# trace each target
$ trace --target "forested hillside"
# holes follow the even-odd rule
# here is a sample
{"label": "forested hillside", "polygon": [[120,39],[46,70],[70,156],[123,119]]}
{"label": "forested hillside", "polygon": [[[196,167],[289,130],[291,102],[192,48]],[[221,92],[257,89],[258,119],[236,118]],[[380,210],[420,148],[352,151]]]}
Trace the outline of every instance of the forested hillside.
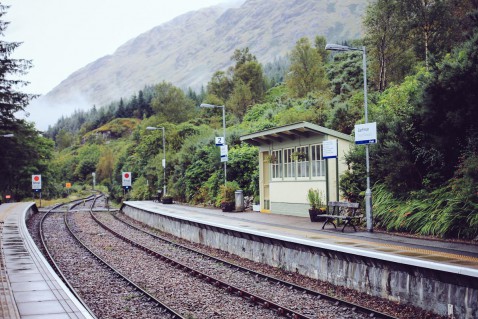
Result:
{"label": "forested hillside", "polygon": [[[364,121],[363,65],[361,51],[334,53],[325,50],[326,38],[318,34],[314,37],[303,37],[297,41],[286,59],[263,64],[250,48],[237,48],[232,55],[233,67],[216,70],[202,91],[184,91],[167,81],[145,87],[126,99],[119,99],[108,104],[61,120],[46,133],[55,143],[55,156],[49,166],[48,188],[51,196],[59,196],[58,186],[67,181],[77,185],[91,184],[92,172],[96,172],[96,182],[108,189],[113,199],[122,200],[121,171],[132,171],[134,183],[129,196],[136,199],[150,199],[165,182],[169,193],[178,201],[217,206],[222,200],[220,189],[224,179],[218,148],[214,145],[214,137],[222,134],[222,110],[199,108],[200,103],[225,105],[229,156],[227,178],[232,189],[239,187],[249,196],[258,196],[258,152],[256,148],[240,143],[239,137],[248,133],[300,121],[308,121],[348,134],[352,133],[354,125]],[[384,229],[445,237],[476,238],[478,233],[478,92],[478,4],[475,0],[460,1],[450,0],[438,1],[378,0],[369,5],[363,18],[365,37],[340,43],[354,47],[367,47],[369,122],[377,122],[379,143],[370,147],[371,175],[376,226]],[[365,186],[365,148],[358,146],[346,157],[350,169],[341,179],[341,189],[348,200],[363,201]],[[164,127],[166,142],[163,146],[162,130],[147,130],[146,127]],[[162,168],[163,147],[166,151],[166,172]]]}
{"label": "forested hillside", "polygon": [[187,13],[143,33],[121,45],[114,53],[94,61],[73,73],[44,96],[40,97],[31,108],[31,112],[42,112],[36,105],[60,114],[70,115],[75,110],[89,110],[94,104],[98,107],[120,98],[127,98],[144,87],[165,81],[181,88],[191,88],[198,90],[207,83],[212,74],[217,70],[227,68],[233,64],[230,58],[235,49],[249,47],[260,61],[265,64],[285,56],[300,37],[313,37],[317,34],[323,35],[332,40],[357,38],[362,35],[361,19],[368,0],[343,0],[339,1],[319,0],[239,0],[227,1],[220,5]]}

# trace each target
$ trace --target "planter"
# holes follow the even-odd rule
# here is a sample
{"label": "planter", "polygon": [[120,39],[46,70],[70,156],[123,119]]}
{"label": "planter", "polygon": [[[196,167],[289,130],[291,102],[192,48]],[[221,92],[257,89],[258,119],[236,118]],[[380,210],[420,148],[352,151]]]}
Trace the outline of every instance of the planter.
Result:
{"label": "planter", "polygon": [[255,205],[254,203],[253,207],[253,211],[256,212],[260,212],[260,204]]}
{"label": "planter", "polygon": [[162,204],[173,204],[173,198],[171,197],[167,197],[162,199]]}
{"label": "planter", "polygon": [[223,212],[230,212],[234,211],[235,206],[235,202],[225,202],[221,203],[221,208]]}
{"label": "planter", "polygon": [[324,220],[325,219],[319,216],[323,214],[326,212],[322,209],[309,209],[309,214],[311,222],[319,222]]}

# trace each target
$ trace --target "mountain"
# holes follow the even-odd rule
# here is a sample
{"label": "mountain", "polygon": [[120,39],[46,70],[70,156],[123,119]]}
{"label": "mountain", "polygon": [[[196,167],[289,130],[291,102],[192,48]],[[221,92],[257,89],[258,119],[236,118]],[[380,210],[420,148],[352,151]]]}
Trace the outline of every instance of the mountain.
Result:
{"label": "mountain", "polygon": [[123,44],[111,55],[105,56],[76,71],[47,94],[39,98],[35,104],[41,107],[43,113],[46,107],[67,115],[76,109],[88,109],[95,105],[101,106],[121,97],[128,98],[146,85],[156,84],[164,80],[170,82],[179,87],[198,89],[209,81],[215,71],[225,69],[233,63],[231,57],[235,49],[249,47],[250,51],[264,64],[288,53],[299,38],[306,36],[312,40],[317,35],[324,35],[330,42],[358,38],[362,35],[361,19],[369,0],[236,0],[236,1],[187,13],[154,28]]}

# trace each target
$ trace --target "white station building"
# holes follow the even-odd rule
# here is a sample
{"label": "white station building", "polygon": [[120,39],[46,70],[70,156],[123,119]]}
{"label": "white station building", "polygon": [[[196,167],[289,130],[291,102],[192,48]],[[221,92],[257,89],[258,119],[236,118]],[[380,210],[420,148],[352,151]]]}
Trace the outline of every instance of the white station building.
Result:
{"label": "white station building", "polygon": [[[269,213],[302,216],[308,216],[309,205],[307,199],[307,193],[310,188],[318,189],[323,193],[323,202],[341,200],[338,186],[339,176],[347,170],[344,157],[348,152],[353,144],[353,137],[349,135],[307,122],[300,122],[293,124],[274,128],[242,136],[241,141],[259,147],[259,168],[260,212]],[[323,158],[327,156],[336,155],[336,158]]]}

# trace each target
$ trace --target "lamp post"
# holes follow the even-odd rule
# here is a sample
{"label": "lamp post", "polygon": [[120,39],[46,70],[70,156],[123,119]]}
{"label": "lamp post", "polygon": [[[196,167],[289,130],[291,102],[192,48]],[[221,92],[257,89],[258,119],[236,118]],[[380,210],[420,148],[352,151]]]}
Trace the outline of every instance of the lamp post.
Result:
{"label": "lamp post", "polygon": [[[346,51],[361,51],[363,54],[363,60],[364,94],[364,101],[365,123],[368,123],[368,111],[367,88],[367,77],[366,54],[366,49],[364,45],[362,48],[356,48],[342,45],[334,44],[326,44],[325,50],[345,52]],[[372,200],[372,194],[370,186],[370,178],[369,174],[370,170],[369,159],[369,146],[370,145],[366,144],[366,176],[367,188],[365,194],[366,218],[367,225],[367,229],[369,232],[373,232]]]}
{"label": "lamp post", "polygon": [[162,164],[163,168],[163,196],[166,195],[166,166],[165,147],[165,128],[163,127],[146,127],[147,130],[162,130],[163,146],[163,160]]}
{"label": "lamp post", "polygon": [[[210,104],[202,103],[200,106],[200,107],[205,108],[222,108],[223,122],[223,131],[224,145],[226,145],[226,133],[225,114],[225,106],[223,105],[219,106]],[[227,161],[224,161],[224,186],[226,186],[227,176]]]}

